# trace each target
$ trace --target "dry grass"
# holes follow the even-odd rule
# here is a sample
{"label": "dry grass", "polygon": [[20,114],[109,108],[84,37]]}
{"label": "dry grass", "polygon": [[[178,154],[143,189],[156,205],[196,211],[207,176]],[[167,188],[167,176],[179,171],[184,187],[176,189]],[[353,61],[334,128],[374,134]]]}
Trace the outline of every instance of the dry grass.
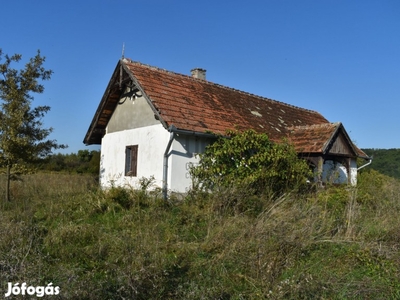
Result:
{"label": "dry grass", "polygon": [[115,188],[107,192],[99,190],[91,177],[77,175],[41,174],[26,176],[23,182],[14,183],[12,189],[13,203],[1,203],[0,224],[0,276],[4,289],[9,281],[44,285],[51,281],[62,290],[58,298],[65,299],[394,299],[400,298],[400,259],[398,255],[400,240],[400,185],[398,181],[373,172],[363,174],[357,189],[334,187],[316,193],[283,195],[279,198],[250,196],[243,190],[225,190],[214,194],[192,193],[183,201],[162,202],[158,194],[152,195],[141,190]]}

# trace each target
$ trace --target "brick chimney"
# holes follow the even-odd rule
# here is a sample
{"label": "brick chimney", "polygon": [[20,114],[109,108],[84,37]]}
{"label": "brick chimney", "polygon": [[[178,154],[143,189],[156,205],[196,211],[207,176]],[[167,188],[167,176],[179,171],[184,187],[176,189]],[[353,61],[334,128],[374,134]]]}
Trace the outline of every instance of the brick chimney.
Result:
{"label": "brick chimney", "polygon": [[199,68],[195,68],[191,70],[191,73],[192,77],[204,80],[206,80],[206,70],[204,69]]}

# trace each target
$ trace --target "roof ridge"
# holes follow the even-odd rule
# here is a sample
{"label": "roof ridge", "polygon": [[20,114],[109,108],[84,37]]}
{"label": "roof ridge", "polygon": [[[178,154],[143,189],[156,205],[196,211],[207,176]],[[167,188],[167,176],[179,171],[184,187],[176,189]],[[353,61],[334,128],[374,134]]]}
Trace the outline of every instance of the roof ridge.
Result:
{"label": "roof ridge", "polygon": [[139,65],[145,67],[162,72],[168,73],[170,74],[179,76],[184,77],[188,79],[215,86],[247,95],[253,96],[265,101],[266,100],[271,101],[290,107],[298,109],[309,112],[321,114],[318,111],[305,108],[277,100],[262,96],[252,93],[237,89],[224,85],[206,80],[193,77],[185,74],[179,73],[165,69],[147,64],[127,58],[124,58],[123,61],[126,62]]}
{"label": "roof ridge", "polygon": [[288,130],[293,129],[304,129],[316,127],[323,127],[334,126],[338,126],[342,123],[340,122],[328,122],[326,123],[315,124],[309,125],[301,125],[291,126],[287,127]]}
{"label": "roof ridge", "polygon": [[148,64],[143,63],[139,61],[135,61],[131,59],[127,58],[122,59],[123,62],[128,63],[129,63],[138,65],[152,69],[159,70],[157,71],[162,71],[168,73],[172,73],[172,74],[184,76],[183,74],[177,73],[172,71]]}

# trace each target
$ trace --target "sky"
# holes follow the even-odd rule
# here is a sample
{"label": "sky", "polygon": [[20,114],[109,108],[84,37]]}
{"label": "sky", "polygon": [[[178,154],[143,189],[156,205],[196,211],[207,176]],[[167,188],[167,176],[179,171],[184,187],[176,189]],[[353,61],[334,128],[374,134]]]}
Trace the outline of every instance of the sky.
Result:
{"label": "sky", "polygon": [[[50,138],[70,147],[55,152],[74,153],[81,149],[98,150],[99,146],[84,146],[83,140],[115,67],[122,55],[123,44],[125,57],[174,72],[190,75],[190,70],[197,67],[207,69],[207,80],[230,87],[319,112],[331,122],[342,122],[351,138],[359,148],[400,148],[400,1],[396,0],[322,0],[250,0],[246,1],[204,0],[200,1],[180,0],[16,0],[10,1],[0,0],[1,22],[0,47],[6,55],[21,54],[24,63],[39,51],[46,59],[44,66],[54,71],[51,80],[43,82],[45,89],[43,94],[36,95],[32,106],[47,105],[52,109],[44,118],[44,127],[55,128]],[[22,62],[14,67],[23,68]]]}

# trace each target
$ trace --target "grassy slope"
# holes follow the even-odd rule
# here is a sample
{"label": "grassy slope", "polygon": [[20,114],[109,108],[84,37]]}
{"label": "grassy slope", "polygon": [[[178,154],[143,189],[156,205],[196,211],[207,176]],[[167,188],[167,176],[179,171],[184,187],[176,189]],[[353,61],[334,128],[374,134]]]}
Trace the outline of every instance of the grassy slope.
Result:
{"label": "grassy slope", "polygon": [[13,202],[0,204],[0,253],[1,285],[5,294],[7,282],[26,282],[30,285],[45,285],[50,282],[60,287],[60,298],[73,299],[313,299],[400,299],[400,217],[400,182],[372,171],[363,173],[357,189],[332,188],[306,195],[294,194],[272,199],[249,196],[242,190],[228,190],[212,195],[192,194],[184,201],[164,204],[159,194],[147,195],[143,191],[114,189],[107,193],[98,190],[92,178],[76,175],[38,174],[25,177],[24,182],[13,183]]}

